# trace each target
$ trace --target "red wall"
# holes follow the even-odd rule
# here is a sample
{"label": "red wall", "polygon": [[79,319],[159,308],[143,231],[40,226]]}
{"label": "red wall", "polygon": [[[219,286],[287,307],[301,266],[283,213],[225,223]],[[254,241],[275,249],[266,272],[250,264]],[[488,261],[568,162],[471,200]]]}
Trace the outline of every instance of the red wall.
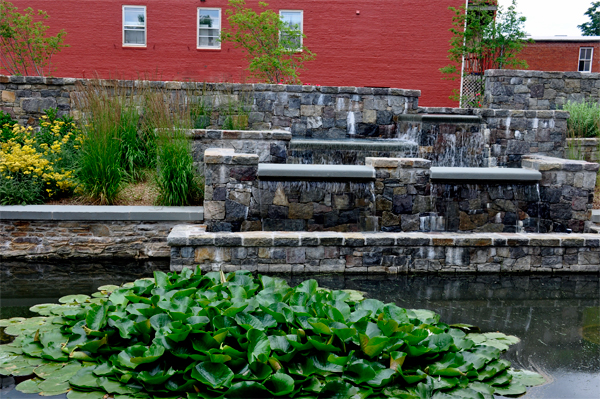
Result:
{"label": "red wall", "polygon": [[[463,5],[463,0],[268,0],[271,9],[293,9],[304,10],[305,45],[317,55],[315,61],[308,63],[301,75],[303,83],[345,86],[375,86],[422,90],[421,106],[452,106],[457,104],[447,98],[460,82],[443,80],[439,68],[448,64],[447,55],[452,14],[447,7]],[[50,16],[48,23],[54,31],[63,28],[67,31],[66,42],[71,45],[53,58],[56,69],[53,76],[68,77],[92,77],[96,72],[105,77],[128,79],[142,77],[159,80],[184,80],[240,82],[248,79],[242,52],[228,43],[223,43],[221,50],[196,50],[196,7],[221,7],[224,13],[228,0],[125,0],[121,1],[109,0],[12,0],[20,9],[30,7],[47,11]],[[122,43],[122,5],[147,5],[147,48],[123,48]],[[258,0],[247,0],[248,5],[256,6]]]}
{"label": "red wall", "polygon": [[579,51],[580,47],[594,47],[593,55],[592,72],[600,72],[600,43],[596,42],[562,42],[538,42],[528,44],[524,50],[519,54],[519,58],[526,60],[530,70],[545,71],[578,71]]}

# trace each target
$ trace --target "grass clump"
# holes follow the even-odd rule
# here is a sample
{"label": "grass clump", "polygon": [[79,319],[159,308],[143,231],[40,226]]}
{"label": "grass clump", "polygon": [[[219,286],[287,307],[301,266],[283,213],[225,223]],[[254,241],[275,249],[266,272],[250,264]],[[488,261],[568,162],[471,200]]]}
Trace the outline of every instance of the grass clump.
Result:
{"label": "grass clump", "polygon": [[203,183],[195,168],[189,139],[186,135],[186,131],[191,128],[192,121],[190,107],[177,97],[170,103],[165,101],[169,94],[158,91],[147,94],[145,101],[147,122],[147,129],[151,129],[155,132],[157,139],[157,168],[156,181],[159,193],[157,204],[168,206],[183,206],[197,203],[203,196]]}
{"label": "grass clump", "polygon": [[118,286],[104,286],[91,296],[71,295],[59,299],[60,304],[41,304],[30,308],[41,317],[0,320],[5,333],[16,337],[13,342],[0,346],[0,374],[27,375],[34,373],[37,377],[20,383],[16,389],[22,392],[56,395],[68,392],[68,399],[101,398],[107,394],[135,398],[271,398],[275,397],[298,398],[468,398],[493,399],[493,395],[522,395],[527,387],[543,384],[545,378],[534,372],[515,370],[500,355],[520,339],[497,332],[481,334],[474,326],[444,324],[433,311],[403,309],[394,304],[366,298],[358,291],[336,291],[320,288],[315,280],[307,280],[292,289],[283,279],[261,276],[255,277],[248,271],[230,273],[214,272],[203,274],[185,268],[180,274],[155,272],[153,277]]}
{"label": "grass clump", "polygon": [[568,159],[579,160],[583,159],[584,155],[582,139],[587,138],[595,138],[600,137],[600,104],[593,102],[576,102],[570,101],[562,108],[570,113],[569,119],[567,121],[567,143],[566,156]]}

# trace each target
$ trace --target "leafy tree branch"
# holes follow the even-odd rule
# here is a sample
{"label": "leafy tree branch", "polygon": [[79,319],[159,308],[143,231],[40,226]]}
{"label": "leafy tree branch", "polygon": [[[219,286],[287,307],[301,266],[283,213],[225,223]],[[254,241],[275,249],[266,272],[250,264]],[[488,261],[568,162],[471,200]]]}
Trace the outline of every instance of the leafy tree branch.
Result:
{"label": "leafy tree branch", "polygon": [[54,36],[47,35],[48,26],[43,24],[49,17],[45,11],[40,10],[36,12],[31,8],[26,8],[21,14],[14,5],[8,1],[0,0],[0,68],[13,75],[32,75],[43,76],[52,72],[51,63],[53,55],[69,45],[64,44],[64,37],[66,33],[63,29]]}
{"label": "leafy tree branch", "polygon": [[282,20],[276,12],[267,8],[268,4],[259,1],[259,6],[263,11],[258,13],[252,9],[246,7],[245,0],[229,0],[230,9],[226,11],[230,27],[222,33],[221,40],[233,42],[236,47],[244,49],[249,65],[248,70],[260,81],[272,83],[301,83],[299,77],[300,70],[304,67],[303,63],[314,59],[316,55],[301,43],[305,36],[302,32],[300,27],[289,24]]}

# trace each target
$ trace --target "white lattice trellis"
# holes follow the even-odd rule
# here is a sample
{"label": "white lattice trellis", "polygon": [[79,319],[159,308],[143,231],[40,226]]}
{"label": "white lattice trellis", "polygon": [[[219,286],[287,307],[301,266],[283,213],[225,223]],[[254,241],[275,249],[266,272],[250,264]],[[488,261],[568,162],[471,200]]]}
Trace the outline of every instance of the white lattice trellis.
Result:
{"label": "white lattice trellis", "polygon": [[461,102],[460,106],[463,108],[481,108],[483,104],[484,81],[482,76],[477,74],[473,74],[471,75],[467,75],[463,77]]}

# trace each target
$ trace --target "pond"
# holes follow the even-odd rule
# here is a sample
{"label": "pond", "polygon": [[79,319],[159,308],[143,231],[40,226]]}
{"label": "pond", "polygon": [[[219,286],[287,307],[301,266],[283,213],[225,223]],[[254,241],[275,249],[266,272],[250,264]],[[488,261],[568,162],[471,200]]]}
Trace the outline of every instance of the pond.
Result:
{"label": "pond", "polygon": [[[600,391],[600,280],[598,274],[520,275],[481,274],[477,275],[422,275],[404,276],[322,275],[282,276],[293,285],[313,277],[323,286],[334,289],[354,289],[366,292],[367,296],[404,307],[429,309],[441,314],[441,320],[447,323],[467,323],[479,326],[482,331],[498,331],[518,336],[522,341],[514,346],[504,355],[516,368],[526,368],[543,374],[550,382],[542,386],[530,388],[524,398],[548,399],[553,398],[597,398]],[[168,262],[117,264],[96,263],[78,264],[21,264],[5,262],[0,268],[0,318],[34,315],[27,309],[37,303],[55,302],[62,296],[72,294],[91,294],[102,284],[119,284],[152,274],[154,270],[168,270]],[[31,398],[35,396],[22,394],[14,390],[14,379],[3,377],[1,398]]]}

